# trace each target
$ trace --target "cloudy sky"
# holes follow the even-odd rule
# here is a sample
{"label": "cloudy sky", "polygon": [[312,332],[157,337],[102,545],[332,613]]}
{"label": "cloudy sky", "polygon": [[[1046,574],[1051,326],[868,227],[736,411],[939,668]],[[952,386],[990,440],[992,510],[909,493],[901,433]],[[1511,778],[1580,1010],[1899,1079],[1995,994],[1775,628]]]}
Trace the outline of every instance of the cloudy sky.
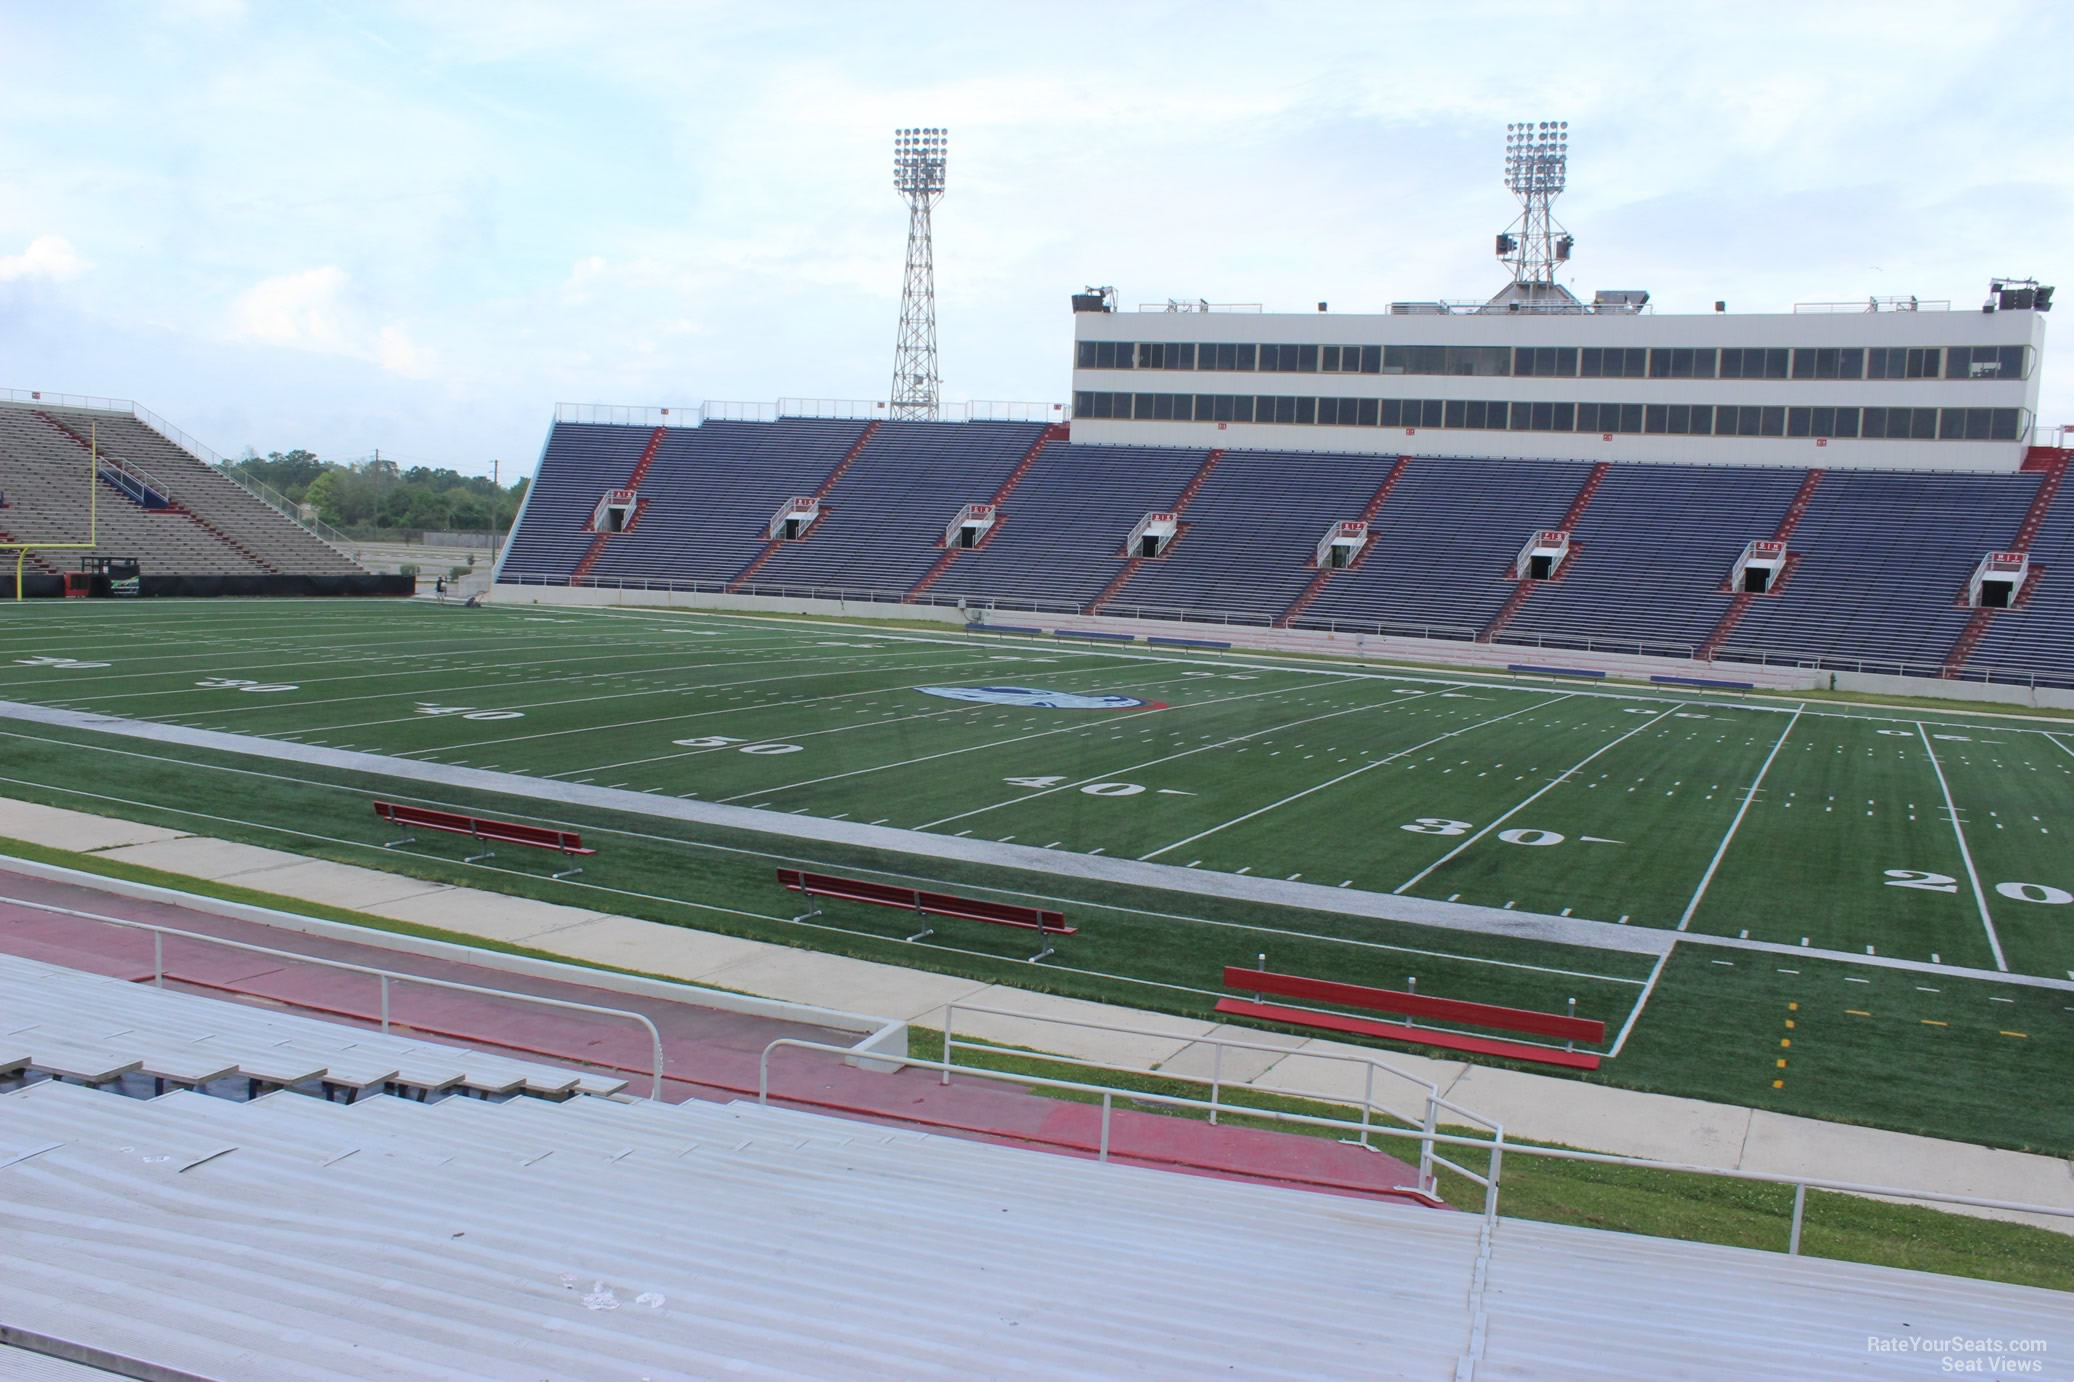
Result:
{"label": "cloudy sky", "polygon": [[[1972,311],[1995,274],[2074,284],[2074,148],[2053,63],[2074,45],[2074,7],[2063,3],[1435,3],[1189,0],[695,3],[691,0],[0,0],[0,385],[135,399],[224,453],[305,446],[341,460],[373,452],[470,471],[531,469],[556,401],[678,405],[707,400],[885,397],[897,316],[906,210],[889,185],[890,130],[908,123],[951,128],[950,194],[937,213],[940,330],[947,397],[1055,402],[1068,392],[1071,291],[1113,283],[1127,306],[1176,298],[1377,312],[1394,298],[1487,296],[1504,282],[1488,248],[1516,211],[1499,178],[1505,122],[1556,117],[1572,122],[1570,187],[1557,212],[1578,239],[1574,288],[1649,288],[1660,311],[1787,311],[1795,302],[1912,294]],[[2074,350],[2048,348],[2042,423],[2074,423]]]}

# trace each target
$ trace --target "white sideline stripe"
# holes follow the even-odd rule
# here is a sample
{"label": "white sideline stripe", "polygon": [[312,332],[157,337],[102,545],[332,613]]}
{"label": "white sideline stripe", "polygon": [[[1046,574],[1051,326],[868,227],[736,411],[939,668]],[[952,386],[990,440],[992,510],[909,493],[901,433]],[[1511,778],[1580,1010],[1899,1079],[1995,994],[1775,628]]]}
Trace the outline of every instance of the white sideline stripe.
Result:
{"label": "white sideline stripe", "polygon": [[[1657,955],[1675,936],[1667,930],[1623,928],[1600,922],[1331,888],[1322,884],[1239,876],[1124,860],[800,816],[434,764],[372,753],[358,753],[0,700],[0,718],[148,741],[425,783],[443,792],[478,789],[513,797],[749,832],[799,841],[873,849],[888,855],[982,863],[1054,878],[1078,878],[1094,886],[1118,884],[1525,939]],[[71,747],[121,753],[108,745],[65,743]],[[72,788],[33,782],[36,787],[95,797]],[[49,735],[0,733],[10,737],[48,741]]]}
{"label": "white sideline stripe", "polygon": [[[1570,697],[1566,694],[1547,701],[1521,707],[1511,712],[1461,727],[1392,754],[1188,837],[1138,857],[1144,861],[1194,842],[1387,764],[1397,759],[1450,739],[1532,710],[1547,707]],[[1401,704],[1405,702],[1390,702],[1385,704]]]}
{"label": "white sideline stripe", "polygon": [[1400,895],[1476,843],[1601,755],[1640,733],[1652,728],[1673,714],[1675,710],[1667,710],[1605,744],[1561,774],[1395,889],[1392,895]]}
{"label": "white sideline stripe", "polygon": [[[1222,929],[1454,961],[1460,963],[1533,972],[1600,983],[1640,986],[1645,979],[1571,969],[1274,926],[1139,908],[1119,909],[1112,902],[1058,892],[1041,893],[1018,890],[1014,895],[1043,900],[1067,908],[1127,910],[1136,915]],[[217,815],[0,776],[0,783],[41,787],[95,800],[150,810],[162,810],[199,819],[262,829],[285,835],[363,849],[384,858],[382,846],[365,841],[349,840],[241,818]],[[816,867],[820,861],[799,855],[774,855],[769,851],[634,830],[617,826],[587,827],[599,834]],[[319,780],[112,748],[102,745],[83,745],[91,750],[154,762],[322,788],[328,785]],[[567,886],[776,922],[792,922],[791,918],[600,885],[594,881],[564,880]],[[949,889],[964,885],[930,875],[880,868],[870,872]],[[1077,972],[1216,996],[1219,992],[1082,969]],[[462,810],[458,803],[416,795],[411,799],[423,804]],[[523,879],[538,877],[521,871],[492,868],[488,871]],[[1616,953],[1656,953],[1654,949],[1628,950]],[[856,935],[838,927],[825,927],[838,933]],[[805,836],[793,839],[795,845],[809,843]],[[1448,927],[1474,933],[1476,928]],[[985,888],[981,891],[1000,892],[999,888]],[[2074,982],[2063,986],[2074,992]]]}
{"label": "white sideline stripe", "polygon": [[1714,877],[1769,770],[1800,717],[1800,710],[1796,710],[1750,787],[1680,920],[1676,929],[1682,932],[1686,930]]}
{"label": "white sideline stripe", "polygon": [[1661,973],[1675,949],[1675,943],[1660,955],[1640,993],[1621,1027],[1611,1048],[1607,1051],[1605,1059],[1610,1060],[1618,1056],[1650,997]]}
{"label": "white sideline stripe", "polygon": [[[1408,702],[1393,700],[1346,707],[1318,715],[1271,726],[1206,745],[1201,745],[1151,760],[1115,768],[1096,775],[1029,793],[1021,797],[991,804],[927,823],[919,828],[928,829],[947,822],[1036,800],[1045,796],[1108,780],[1111,775],[1137,771],[1190,756],[1223,748],[1269,733],[1280,732],[1340,716],[1393,707]],[[1415,695],[1408,700],[1423,698]]]}
{"label": "white sideline stripe", "polygon": [[2056,746],[2060,748],[2063,752],[2067,752],[2070,756],[2074,756],[2074,748],[2070,748],[2060,740],[2052,732],[2044,732],[2044,736]]}
{"label": "white sideline stripe", "polygon": [[1993,924],[1985,894],[1963,832],[1952,794],[1925,727],[1918,721],[1917,729],[1937,777],[1977,904],[1981,920],[1998,970],[2006,972],[2009,968]]}

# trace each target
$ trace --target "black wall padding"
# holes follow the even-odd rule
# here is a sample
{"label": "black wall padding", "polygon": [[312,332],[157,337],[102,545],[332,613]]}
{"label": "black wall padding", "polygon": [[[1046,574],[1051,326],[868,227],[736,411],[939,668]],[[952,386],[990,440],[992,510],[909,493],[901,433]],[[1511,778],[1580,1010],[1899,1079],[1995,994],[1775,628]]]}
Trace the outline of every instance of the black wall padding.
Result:
{"label": "black wall padding", "polygon": [[[282,574],[223,575],[145,575],[140,582],[142,596],[215,597],[262,597],[409,596],[415,593],[415,578],[409,575],[381,574],[286,575]],[[30,598],[59,597],[64,593],[60,578],[32,571],[25,574],[22,593]],[[14,599],[16,591],[12,569],[0,574],[0,598]],[[95,596],[109,595],[107,577],[97,576],[92,581]]]}

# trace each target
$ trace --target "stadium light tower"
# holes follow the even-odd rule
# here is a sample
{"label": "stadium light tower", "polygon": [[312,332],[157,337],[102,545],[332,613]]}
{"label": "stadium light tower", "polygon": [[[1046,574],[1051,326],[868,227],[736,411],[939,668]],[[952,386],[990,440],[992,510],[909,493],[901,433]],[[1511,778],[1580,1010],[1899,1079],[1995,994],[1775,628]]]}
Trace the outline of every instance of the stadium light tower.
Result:
{"label": "stadium light tower", "polygon": [[1556,267],[1568,260],[1575,240],[1552,217],[1551,202],[1564,190],[1567,171],[1567,121],[1508,123],[1505,157],[1505,184],[1522,202],[1522,214],[1507,231],[1496,238],[1496,254],[1509,265],[1515,284],[1531,288],[1555,284]]}
{"label": "stadium light tower", "polygon": [[908,201],[910,216],[899,332],[888,414],[895,420],[934,420],[938,417],[940,380],[936,333],[931,212],[945,192],[947,132],[944,128],[902,128],[895,131],[894,187]]}

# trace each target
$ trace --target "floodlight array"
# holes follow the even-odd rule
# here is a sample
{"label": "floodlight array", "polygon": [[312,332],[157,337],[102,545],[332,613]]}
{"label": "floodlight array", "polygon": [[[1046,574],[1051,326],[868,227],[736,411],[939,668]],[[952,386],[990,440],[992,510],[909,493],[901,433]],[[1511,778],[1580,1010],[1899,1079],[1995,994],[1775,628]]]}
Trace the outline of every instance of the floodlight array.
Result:
{"label": "floodlight array", "polygon": [[894,185],[902,193],[939,192],[944,191],[947,150],[947,129],[938,127],[896,129],[895,138]]}
{"label": "floodlight array", "polygon": [[1567,165],[1567,121],[1540,121],[1508,124],[1505,160],[1505,182],[1509,189],[1523,196],[1538,192],[1554,194],[1564,190]]}

